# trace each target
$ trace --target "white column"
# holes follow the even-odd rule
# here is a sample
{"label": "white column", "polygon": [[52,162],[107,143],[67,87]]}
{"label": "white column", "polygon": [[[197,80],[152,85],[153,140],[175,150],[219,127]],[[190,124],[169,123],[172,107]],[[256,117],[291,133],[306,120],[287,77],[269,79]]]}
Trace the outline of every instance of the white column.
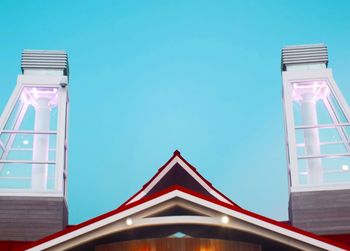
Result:
{"label": "white column", "polygon": [[[301,109],[303,125],[318,125],[316,105],[317,100],[313,99],[313,93],[306,93],[302,95],[303,98],[301,102]],[[311,156],[316,155],[320,155],[320,146],[319,133],[318,128],[313,128],[309,129],[304,129],[304,135],[306,154]],[[312,159],[308,159],[308,184],[319,184],[323,182],[323,175],[322,162],[320,158],[316,158]]]}
{"label": "white column", "polygon": [[[35,122],[34,131],[49,131],[50,127],[50,112],[49,101],[51,100],[44,96],[43,98],[37,98],[37,105],[35,109]],[[33,161],[39,161],[44,162],[48,161],[49,138],[49,134],[34,134],[33,151]],[[32,190],[45,190],[47,186],[48,164],[32,164]]]}

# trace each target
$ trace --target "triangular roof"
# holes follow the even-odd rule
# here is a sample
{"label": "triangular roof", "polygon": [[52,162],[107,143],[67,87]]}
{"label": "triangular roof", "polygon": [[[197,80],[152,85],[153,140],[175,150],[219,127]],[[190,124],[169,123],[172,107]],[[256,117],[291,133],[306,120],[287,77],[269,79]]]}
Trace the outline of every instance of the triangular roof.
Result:
{"label": "triangular roof", "polygon": [[135,202],[143,198],[151,195],[155,193],[163,190],[171,186],[177,185],[188,189],[200,194],[212,197],[221,201],[238,207],[238,205],[236,204],[219,191],[207,180],[197,171],[198,170],[183,158],[178,150],[176,150],[173,155],[163,166],[159,168],[156,174],[133,196],[122,205],[127,205],[131,203]]}
{"label": "triangular roof", "polygon": [[[159,226],[178,224],[198,224],[202,226],[218,227],[238,231],[242,231],[247,234],[256,235],[300,249],[329,250],[350,250],[347,246],[329,240],[316,235],[245,210],[234,203],[216,189],[205,179],[181,156],[179,151],[175,151],[173,155],[167,163],[159,169],[155,176],[148,182],[133,196],[118,208],[107,213],[34,242],[26,246],[26,250],[43,250],[55,247],[60,249],[73,247],[79,243],[83,243],[115,233],[132,229],[138,229],[142,227]],[[221,215],[232,219],[228,224],[221,222]],[[168,212],[178,212],[169,217]],[[193,213],[185,214],[186,210],[191,211],[193,208]]]}

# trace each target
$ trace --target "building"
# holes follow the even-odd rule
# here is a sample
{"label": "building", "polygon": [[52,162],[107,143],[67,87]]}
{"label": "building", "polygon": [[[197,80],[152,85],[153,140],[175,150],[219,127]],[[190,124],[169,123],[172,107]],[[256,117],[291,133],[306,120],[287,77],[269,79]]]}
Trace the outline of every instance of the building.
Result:
{"label": "building", "polygon": [[[18,77],[17,86],[0,120],[0,166],[0,244],[3,250],[130,250],[269,250],[350,250],[350,201],[349,196],[350,180],[348,159],[350,155],[348,151],[349,145],[347,126],[349,126],[350,112],[332,76],[331,70],[327,68],[328,58],[327,48],[323,45],[283,47],[282,58],[283,96],[286,121],[286,139],[290,189],[289,222],[279,222],[254,213],[242,208],[219,191],[176,151],[173,155],[137,193],[115,210],[74,226],[67,226],[66,183],[66,169],[68,102],[68,57],[63,51],[25,51],[22,56],[22,74]],[[324,135],[333,137],[330,142]]]}

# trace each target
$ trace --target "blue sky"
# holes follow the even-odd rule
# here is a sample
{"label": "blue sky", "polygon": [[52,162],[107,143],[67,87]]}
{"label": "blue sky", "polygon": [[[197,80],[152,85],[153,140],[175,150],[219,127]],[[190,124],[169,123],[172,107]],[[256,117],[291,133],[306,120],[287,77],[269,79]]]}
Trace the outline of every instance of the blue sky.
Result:
{"label": "blue sky", "polygon": [[280,54],[283,45],[325,42],[329,48],[330,66],[333,70],[336,80],[346,99],[350,102],[350,1],[344,1],[180,1],[8,1],[0,0],[0,111],[4,107],[16,83],[16,77],[20,72],[20,54],[23,49],[64,49],[69,53],[70,77],[69,179],[69,193],[68,197],[70,224],[75,224],[115,208],[135,193],[171,156],[175,148],[222,192],[244,208],[278,220],[287,220],[288,189],[284,141],[281,89]]}

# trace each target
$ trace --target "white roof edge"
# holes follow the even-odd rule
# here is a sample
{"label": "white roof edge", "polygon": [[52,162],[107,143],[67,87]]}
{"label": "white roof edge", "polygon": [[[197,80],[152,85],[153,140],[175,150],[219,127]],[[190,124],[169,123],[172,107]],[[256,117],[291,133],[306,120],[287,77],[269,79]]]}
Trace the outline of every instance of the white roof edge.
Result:
{"label": "white roof edge", "polygon": [[173,166],[177,163],[188,173],[205,189],[217,199],[224,202],[229,204],[234,205],[234,204],[209,186],[203,179],[192,170],[192,168],[187,165],[179,156],[175,156],[173,160],[168,163],[156,177],[152,182],[151,182],[144,188],[142,190],[139,194],[129,201],[126,205],[135,202],[140,199],[144,197],[168,172]]}
{"label": "white roof edge", "polygon": [[30,251],[47,249],[48,248],[53,247],[71,239],[75,238],[81,235],[95,230],[106,225],[127,217],[153,206],[173,198],[178,197],[188,201],[193,202],[230,216],[275,232],[288,237],[316,247],[328,250],[346,250],[311,237],[265,221],[248,215],[233,209],[228,208],[205,200],[178,190],[175,190],[131,208],[120,212],[116,214],[73,231],[28,249]]}

